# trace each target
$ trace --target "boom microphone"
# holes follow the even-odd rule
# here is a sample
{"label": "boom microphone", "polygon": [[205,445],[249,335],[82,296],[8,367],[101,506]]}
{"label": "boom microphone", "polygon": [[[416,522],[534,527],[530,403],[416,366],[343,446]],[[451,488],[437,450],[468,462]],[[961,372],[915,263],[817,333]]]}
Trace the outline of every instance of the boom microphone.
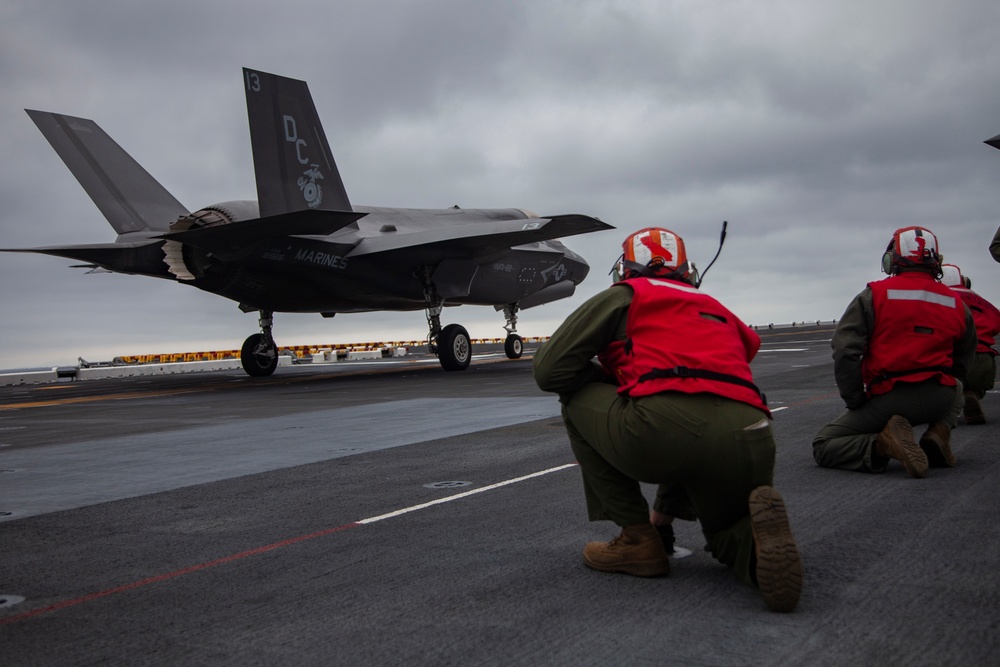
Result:
{"label": "boom microphone", "polygon": [[696,287],[699,289],[703,281],[704,277],[718,258],[724,243],[726,237],[727,221],[723,221],[720,237],[719,247],[713,258],[705,270],[701,273]]}

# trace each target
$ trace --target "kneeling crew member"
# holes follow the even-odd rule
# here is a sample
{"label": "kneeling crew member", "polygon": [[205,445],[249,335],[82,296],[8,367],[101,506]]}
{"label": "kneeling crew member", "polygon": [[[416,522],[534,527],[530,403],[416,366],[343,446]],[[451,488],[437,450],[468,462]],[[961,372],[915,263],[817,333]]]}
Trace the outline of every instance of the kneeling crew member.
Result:
{"label": "kneeling crew member", "polygon": [[[935,235],[921,226],[896,229],[883,257],[882,270],[891,277],[871,283],[853,300],[838,323],[832,339],[835,380],[848,410],[820,430],[813,440],[813,453],[818,466],[879,473],[886,470],[889,459],[897,459],[912,477],[926,476],[929,465],[953,467],[956,461],[950,447],[950,436],[964,401],[960,379],[965,377],[976,347],[976,335],[971,313],[955,293],[936,280],[941,274],[941,257]],[[912,426],[919,424],[931,424],[917,443]]]}
{"label": "kneeling crew member", "polygon": [[965,403],[963,410],[966,423],[972,425],[985,424],[986,420],[980,402],[995,383],[997,352],[994,348],[996,337],[1000,332],[1000,311],[993,304],[971,289],[971,280],[962,274],[960,268],[951,264],[943,264],[941,282],[955,291],[970,310],[974,321],[977,335],[977,345],[974,359],[963,382]]}

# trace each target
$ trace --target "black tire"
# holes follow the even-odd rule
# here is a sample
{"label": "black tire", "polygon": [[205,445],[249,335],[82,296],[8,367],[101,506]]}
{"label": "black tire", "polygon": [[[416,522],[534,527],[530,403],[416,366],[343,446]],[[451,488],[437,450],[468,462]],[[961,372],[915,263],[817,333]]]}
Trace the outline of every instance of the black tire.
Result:
{"label": "black tire", "polygon": [[277,349],[273,342],[269,345],[265,342],[263,334],[258,333],[248,337],[241,348],[241,363],[246,373],[253,377],[262,377],[271,375],[277,367],[278,360]]}
{"label": "black tire", "polygon": [[465,370],[471,363],[471,343],[467,329],[457,324],[452,324],[443,328],[437,337],[437,346],[439,361],[444,370],[449,371]]}
{"label": "black tire", "polygon": [[517,359],[521,358],[523,351],[523,340],[519,335],[511,333],[505,338],[504,348],[506,356],[510,359]]}

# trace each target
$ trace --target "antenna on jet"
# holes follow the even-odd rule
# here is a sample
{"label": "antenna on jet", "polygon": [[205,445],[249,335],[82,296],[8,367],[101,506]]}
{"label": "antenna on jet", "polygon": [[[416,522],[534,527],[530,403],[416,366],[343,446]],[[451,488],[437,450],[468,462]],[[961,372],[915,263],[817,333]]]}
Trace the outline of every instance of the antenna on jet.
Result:
{"label": "antenna on jet", "polygon": [[700,288],[703,281],[704,277],[720,255],[726,237],[727,221],[723,221],[720,236],[719,246],[715,255],[706,268],[701,274],[696,287]]}

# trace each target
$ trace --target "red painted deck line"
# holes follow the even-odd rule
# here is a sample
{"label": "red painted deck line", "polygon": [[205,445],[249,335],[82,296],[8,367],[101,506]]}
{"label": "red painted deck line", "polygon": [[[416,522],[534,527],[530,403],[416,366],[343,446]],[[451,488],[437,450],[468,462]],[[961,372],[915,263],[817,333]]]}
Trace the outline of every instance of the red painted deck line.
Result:
{"label": "red painted deck line", "polygon": [[533,473],[454,495],[346,524],[287,539],[171,572],[150,577],[112,588],[56,603],[37,609],[0,619],[0,625],[4,625],[54,612],[63,609],[149,585],[173,579],[189,574],[310,540],[340,532],[367,524],[373,523],[437,505],[457,500],[551,473],[574,467],[576,462]]}

